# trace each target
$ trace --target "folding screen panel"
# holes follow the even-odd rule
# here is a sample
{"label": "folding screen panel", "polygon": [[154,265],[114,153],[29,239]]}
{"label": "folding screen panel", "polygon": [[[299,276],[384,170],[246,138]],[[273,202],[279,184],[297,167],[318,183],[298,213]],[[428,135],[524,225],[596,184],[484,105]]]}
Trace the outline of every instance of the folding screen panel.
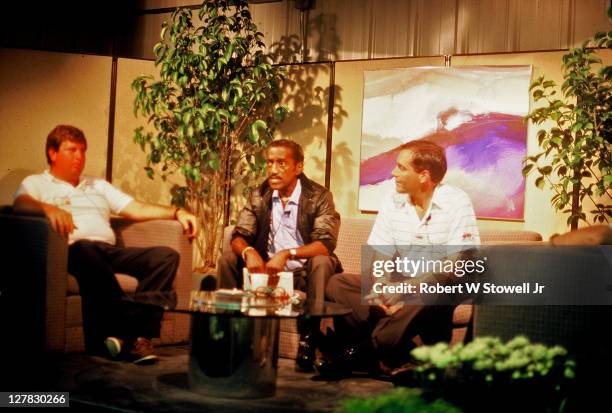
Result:
{"label": "folding screen panel", "polygon": [[45,153],[45,143],[47,135],[56,124],[70,124],[83,129],[88,141],[87,161],[84,173],[104,178],[106,170],[111,58],[95,56],[12,49],[0,49],[0,121],[2,125],[0,159],[0,204],[12,204],[12,196],[19,183],[27,175],[40,172],[47,168]]}

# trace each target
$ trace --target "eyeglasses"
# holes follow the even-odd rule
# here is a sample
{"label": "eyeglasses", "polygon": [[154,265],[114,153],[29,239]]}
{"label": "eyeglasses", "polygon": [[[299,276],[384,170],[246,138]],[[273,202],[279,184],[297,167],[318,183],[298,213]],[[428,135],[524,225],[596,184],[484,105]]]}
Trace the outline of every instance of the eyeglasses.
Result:
{"label": "eyeglasses", "polygon": [[289,301],[291,298],[285,289],[281,287],[277,287],[273,288],[268,286],[261,286],[254,290],[255,298],[271,298],[275,300],[282,301]]}

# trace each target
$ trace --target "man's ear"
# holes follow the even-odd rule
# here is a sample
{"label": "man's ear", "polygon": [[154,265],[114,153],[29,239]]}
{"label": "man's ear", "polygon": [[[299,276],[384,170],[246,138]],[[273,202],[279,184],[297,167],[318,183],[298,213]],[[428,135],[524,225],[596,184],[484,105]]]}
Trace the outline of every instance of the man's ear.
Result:
{"label": "man's ear", "polygon": [[431,175],[429,170],[425,169],[419,173],[419,182],[422,183],[426,183],[431,181]]}
{"label": "man's ear", "polygon": [[48,155],[52,166],[55,162],[57,157],[57,152],[55,149],[51,148],[49,148],[47,152]]}
{"label": "man's ear", "polygon": [[302,173],[303,171],[304,164],[303,161],[301,161],[297,163],[296,166],[297,173],[298,175]]}

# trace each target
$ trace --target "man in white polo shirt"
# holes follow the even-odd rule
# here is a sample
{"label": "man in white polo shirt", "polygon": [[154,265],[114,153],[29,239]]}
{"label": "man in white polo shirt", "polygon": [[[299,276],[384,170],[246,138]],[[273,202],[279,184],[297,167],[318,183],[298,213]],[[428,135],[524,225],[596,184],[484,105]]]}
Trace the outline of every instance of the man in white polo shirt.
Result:
{"label": "man in white polo shirt", "polygon": [[[184,209],[139,202],[102,179],[81,175],[85,165],[86,139],[82,131],[74,126],[59,125],[48,134],[46,145],[46,155],[50,168],[45,172],[25,178],[15,194],[14,211],[18,213],[44,214],[54,230],[67,239],[69,244],[68,271],[77,279],[83,302],[83,316],[86,347],[88,351],[97,354],[108,352],[114,357],[124,357],[136,363],[152,362],[156,359],[150,339],[159,335],[162,312],[130,304],[124,300],[125,296],[114,275],[117,271],[135,276],[139,281],[136,293],[144,295],[171,291],[179,260],[178,252],[166,247],[144,248],[125,248],[116,246],[115,235],[110,225],[111,213],[134,220],[175,219],[179,221],[189,237],[195,237],[198,229],[197,218]],[[176,302],[161,303],[172,306]]]}
{"label": "man in white polo shirt", "polygon": [[[397,188],[383,200],[367,244],[391,256],[395,252],[405,256],[402,252],[407,250],[429,252],[431,245],[444,245],[453,246],[478,245],[480,241],[474,211],[469,197],[460,189],[441,183],[447,168],[444,149],[432,142],[419,140],[403,145],[398,155],[396,166],[392,173]],[[451,340],[453,306],[419,305],[402,305],[399,294],[380,294],[367,297],[371,305],[363,304],[361,296],[361,276],[353,274],[338,274],[331,279],[326,290],[326,295],[329,299],[354,309],[352,314],[335,320],[336,336],[347,345],[335,358],[318,360],[315,365],[322,375],[338,375],[349,374],[354,363],[369,364],[376,367],[381,360],[387,367],[396,367],[405,361],[411,347],[413,338],[418,335],[425,344]],[[375,360],[367,359],[370,354],[375,355]]]}

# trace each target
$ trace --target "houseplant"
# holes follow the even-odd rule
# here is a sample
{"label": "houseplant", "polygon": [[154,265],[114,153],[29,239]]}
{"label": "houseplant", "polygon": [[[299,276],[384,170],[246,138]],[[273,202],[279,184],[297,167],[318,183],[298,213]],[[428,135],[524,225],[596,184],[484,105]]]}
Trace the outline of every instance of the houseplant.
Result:
{"label": "houseplant", "polygon": [[396,388],[389,392],[367,397],[359,397],[346,399],[342,401],[336,410],[337,413],[399,413],[403,412],[436,413],[461,413],[462,411],[452,404],[440,399],[432,400],[423,396],[422,392],[416,389]]}
{"label": "houseplant", "polygon": [[265,167],[262,151],[272,139],[273,127],[283,120],[287,110],[279,103],[279,85],[285,76],[284,68],[272,65],[270,57],[264,52],[263,36],[252,21],[246,0],[208,0],[203,2],[197,13],[199,21],[193,18],[191,9],[180,8],[173,12],[171,22],[162,24],[161,41],[154,46],[155,64],[159,69],[159,81],[150,76],[138,76],[131,85],[135,92],[134,111],[147,118],[148,127],[136,129],[134,139],[147,154],[145,170],[150,178],[157,172],[164,178],[169,174],[180,171],[186,183],[172,187],[172,204],[179,206],[185,206],[200,218],[202,236],[196,242],[205,270],[214,267],[220,246],[222,227],[229,223],[230,198],[235,185],[251,181],[253,177],[262,173]]}
{"label": "houseplant", "polygon": [[420,387],[431,397],[439,397],[451,402],[468,412],[475,411],[511,411],[526,410],[531,411],[552,412],[560,410],[571,382],[575,374],[575,362],[567,356],[567,351],[561,346],[547,346],[530,342],[525,336],[518,336],[505,343],[495,337],[479,337],[467,344],[461,344],[451,347],[445,343],[418,347],[411,353],[418,363],[409,376],[406,384]]}
{"label": "houseplant", "polygon": [[[612,67],[603,65],[595,50],[587,47],[588,41],[579,48],[574,48],[564,55],[562,65],[564,82],[559,90],[555,82],[540,76],[530,87],[535,102],[545,103],[530,112],[526,118],[536,124],[544,127],[537,132],[538,143],[542,150],[535,155],[526,157],[522,175],[526,176],[533,170],[538,174],[534,184],[541,189],[548,183],[555,193],[552,198],[552,203],[556,210],[569,214],[567,222],[575,230],[579,220],[589,222],[584,208],[587,198],[593,206],[590,211],[593,222],[609,222],[612,215],[612,94]],[[595,34],[594,43],[597,47],[612,49],[612,32]]]}

